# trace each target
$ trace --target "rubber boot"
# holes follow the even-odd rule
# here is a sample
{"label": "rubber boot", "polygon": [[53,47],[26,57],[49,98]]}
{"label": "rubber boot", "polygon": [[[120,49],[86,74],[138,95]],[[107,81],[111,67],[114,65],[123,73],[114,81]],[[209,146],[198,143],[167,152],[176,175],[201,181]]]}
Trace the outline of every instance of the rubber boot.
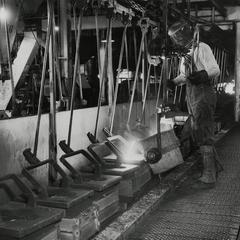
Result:
{"label": "rubber boot", "polygon": [[201,146],[200,149],[202,155],[203,163],[203,170],[202,175],[198,180],[193,186],[193,188],[201,188],[199,189],[211,188],[215,186],[216,180],[216,166],[215,155],[213,146],[209,145],[203,145],[205,146]]}

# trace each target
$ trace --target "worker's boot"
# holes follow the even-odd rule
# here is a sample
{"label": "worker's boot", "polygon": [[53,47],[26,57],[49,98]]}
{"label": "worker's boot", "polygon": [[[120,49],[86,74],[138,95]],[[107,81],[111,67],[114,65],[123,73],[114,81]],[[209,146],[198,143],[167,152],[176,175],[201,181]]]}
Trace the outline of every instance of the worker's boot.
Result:
{"label": "worker's boot", "polygon": [[213,146],[209,145],[203,145],[205,146],[201,146],[200,149],[202,155],[203,163],[203,170],[202,175],[198,180],[193,186],[193,188],[198,188],[202,189],[207,188],[211,188],[215,186],[216,180],[216,163],[214,150]]}

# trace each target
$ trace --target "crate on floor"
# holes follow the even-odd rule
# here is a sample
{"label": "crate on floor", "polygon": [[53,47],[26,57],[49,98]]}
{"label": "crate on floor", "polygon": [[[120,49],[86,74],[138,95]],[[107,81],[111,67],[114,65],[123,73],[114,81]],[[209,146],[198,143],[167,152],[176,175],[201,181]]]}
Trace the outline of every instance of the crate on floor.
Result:
{"label": "crate on floor", "polygon": [[[161,160],[154,164],[149,164],[154,174],[157,174],[165,172],[177,166],[182,163],[183,163],[183,158],[181,152],[179,148],[180,144],[179,140],[176,136],[173,129],[169,130],[161,133],[161,142],[162,146],[161,153],[162,151],[162,156]],[[154,135],[143,140],[141,140],[141,144],[143,145],[145,151],[147,151],[153,147],[157,147],[157,134]]]}

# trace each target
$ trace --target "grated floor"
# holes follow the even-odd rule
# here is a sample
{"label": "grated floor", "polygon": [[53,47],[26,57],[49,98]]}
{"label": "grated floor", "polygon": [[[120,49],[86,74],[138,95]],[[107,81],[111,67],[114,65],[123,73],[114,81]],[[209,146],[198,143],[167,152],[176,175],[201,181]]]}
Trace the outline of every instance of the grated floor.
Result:
{"label": "grated floor", "polygon": [[127,239],[132,240],[192,240],[196,239],[201,240],[240,240],[239,232],[240,218],[240,126],[237,126],[232,129],[216,144],[216,148],[225,171],[220,173],[216,187],[214,189],[202,190],[194,190],[189,187],[189,179],[184,182],[162,202],[158,209],[151,213],[135,230]]}

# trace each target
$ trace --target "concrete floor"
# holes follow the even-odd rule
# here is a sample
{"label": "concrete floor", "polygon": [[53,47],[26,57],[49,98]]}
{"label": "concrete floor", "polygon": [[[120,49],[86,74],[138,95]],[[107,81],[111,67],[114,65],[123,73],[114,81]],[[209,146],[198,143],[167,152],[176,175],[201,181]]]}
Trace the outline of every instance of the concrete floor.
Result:
{"label": "concrete floor", "polygon": [[190,187],[191,177],[183,183],[160,204],[158,208],[149,214],[127,239],[132,240],[158,240],[192,240],[196,239],[203,240],[239,240],[240,212],[240,126],[235,126],[219,141],[215,144],[220,160],[225,170],[219,174],[218,181],[214,189],[202,190],[195,190]]}

